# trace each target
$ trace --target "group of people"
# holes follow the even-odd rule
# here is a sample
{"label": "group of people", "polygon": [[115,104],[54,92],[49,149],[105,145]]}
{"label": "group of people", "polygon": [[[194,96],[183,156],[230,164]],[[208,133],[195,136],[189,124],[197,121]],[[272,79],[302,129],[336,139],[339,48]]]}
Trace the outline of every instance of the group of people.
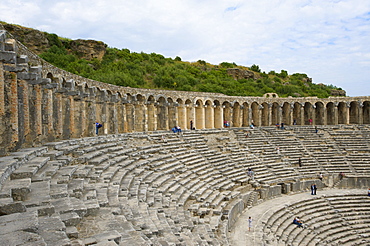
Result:
{"label": "group of people", "polygon": [[277,123],[276,126],[277,130],[278,129],[284,130],[285,129],[284,124],[285,123],[279,123],[281,124]]}
{"label": "group of people", "polygon": [[181,133],[182,131],[180,126],[174,126],[171,130],[173,131],[171,132],[177,133]]}

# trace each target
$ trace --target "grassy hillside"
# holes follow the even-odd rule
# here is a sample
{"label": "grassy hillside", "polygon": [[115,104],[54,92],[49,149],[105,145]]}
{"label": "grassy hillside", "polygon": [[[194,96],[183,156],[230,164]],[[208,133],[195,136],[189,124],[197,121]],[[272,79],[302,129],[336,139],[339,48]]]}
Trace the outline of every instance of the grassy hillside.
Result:
{"label": "grassy hillside", "polygon": [[[23,41],[26,46],[38,47],[40,57],[54,65],[68,71],[91,79],[122,86],[145,88],[223,93],[227,95],[238,96],[261,96],[266,93],[275,92],[281,97],[315,96],[323,98],[333,95],[345,95],[345,91],[332,85],[314,84],[306,74],[293,74],[289,75],[287,71],[283,70],[279,72],[271,71],[267,73],[260,70],[259,66],[254,64],[250,67],[237,66],[237,64],[224,62],[217,65],[210,64],[202,60],[195,62],[183,62],[180,57],[173,58],[167,58],[162,55],[154,53],[149,54],[132,52],[128,49],[120,49],[108,47],[103,43],[98,41],[74,40],[59,37],[55,34],[51,34],[31,29],[43,35],[35,35],[34,39],[30,38],[30,28],[27,32],[21,31],[23,27],[8,24],[4,26],[19,40]],[[247,74],[247,76],[235,76],[235,70],[239,74]],[[42,44],[38,45],[37,40],[43,40]],[[28,34],[28,39],[22,36]]]}

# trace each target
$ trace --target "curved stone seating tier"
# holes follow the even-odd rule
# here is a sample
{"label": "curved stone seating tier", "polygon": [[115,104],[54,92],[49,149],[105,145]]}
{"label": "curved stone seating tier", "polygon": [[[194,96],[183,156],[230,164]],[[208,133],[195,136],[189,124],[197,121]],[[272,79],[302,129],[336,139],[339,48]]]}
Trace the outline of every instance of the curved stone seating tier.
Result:
{"label": "curved stone seating tier", "polygon": [[[370,219],[368,218],[370,213],[370,199],[363,194],[347,194],[339,196],[330,196],[314,197],[289,204],[269,212],[270,216],[266,221],[263,229],[264,233],[264,242],[268,245],[282,244],[295,245],[344,245],[348,244],[353,245],[351,241],[358,241],[363,245],[364,242],[370,243]],[[298,216],[304,223],[304,229],[300,228],[292,223],[293,218]]]}
{"label": "curved stone seating tier", "polygon": [[[352,171],[352,174],[369,172],[366,163],[361,164],[360,160],[367,160],[367,153],[341,152],[335,139],[330,133],[337,128],[326,128],[322,136],[325,140],[316,140],[312,143],[306,139],[302,139],[300,129],[308,136],[312,128],[306,127],[288,128],[284,131],[269,126],[268,128],[221,130],[186,131],[181,134],[164,132],[119,134],[67,140],[45,144],[43,147],[23,149],[0,159],[0,236],[11,245],[29,241],[34,241],[36,245],[128,245],[227,245],[228,219],[241,199],[245,199],[246,206],[253,206],[259,198],[255,195],[245,198],[245,193],[262,186],[293,182],[308,179],[316,180],[318,172],[323,172],[326,176],[341,170]],[[347,221],[357,228],[355,221],[362,214],[351,214],[350,208],[333,202],[328,211],[327,206],[305,209],[312,201],[304,201],[295,205],[304,218],[320,224],[320,219],[312,217],[315,210],[334,217],[332,207],[336,206],[352,218]],[[300,240],[289,236],[296,235],[296,228],[292,228],[287,222],[282,221],[281,226],[276,230],[266,227],[266,231],[279,240]],[[282,208],[279,216],[270,218],[268,224],[275,224],[282,218],[289,217]],[[336,242],[331,227],[322,225],[322,232],[327,231],[328,240]],[[329,152],[333,150],[344,155],[321,155],[323,150]],[[338,128],[342,131],[354,131],[364,133],[365,129]],[[324,158],[329,158],[338,169],[330,169]],[[253,178],[248,176],[248,167],[256,173]],[[352,240],[342,232],[341,240]],[[296,158],[301,158],[303,166],[298,167]],[[13,229],[2,229],[9,224],[14,225]],[[323,149],[311,147],[320,143]],[[22,215],[29,221],[23,224]],[[252,132],[245,138],[245,130]],[[312,139],[321,138],[312,133]],[[354,208],[359,205],[351,202]],[[358,228],[365,233],[365,228]],[[283,234],[292,231],[288,236]],[[310,242],[319,239],[314,237]]]}

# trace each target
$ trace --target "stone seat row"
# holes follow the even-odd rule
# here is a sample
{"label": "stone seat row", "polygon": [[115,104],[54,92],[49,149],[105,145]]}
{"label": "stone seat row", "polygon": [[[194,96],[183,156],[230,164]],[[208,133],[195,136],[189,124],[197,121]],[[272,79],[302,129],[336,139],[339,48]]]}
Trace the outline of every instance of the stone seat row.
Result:
{"label": "stone seat row", "polygon": [[[339,244],[353,240],[364,240],[357,235],[354,238],[358,231],[369,231],[368,227],[370,222],[368,218],[370,211],[369,207],[370,203],[366,196],[355,194],[356,195],[341,196],[339,197],[335,196],[319,198],[314,198],[300,201],[284,207],[282,205],[273,211],[270,211],[270,215],[265,223],[264,230],[266,234],[265,240],[278,242],[293,245],[309,245],[314,242],[324,245],[330,245]],[[298,216],[304,221],[305,229],[301,229],[292,223],[293,218]]]}

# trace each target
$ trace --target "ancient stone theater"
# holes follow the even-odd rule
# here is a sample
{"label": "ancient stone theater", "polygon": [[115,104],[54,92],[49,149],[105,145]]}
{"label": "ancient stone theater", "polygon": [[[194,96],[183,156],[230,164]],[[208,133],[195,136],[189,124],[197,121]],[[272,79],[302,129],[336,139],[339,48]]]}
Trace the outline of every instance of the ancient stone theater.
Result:
{"label": "ancient stone theater", "polygon": [[[370,101],[370,97],[282,98],[273,93],[260,97],[235,97],[222,94],[142,89],[122,87],[91,80],[66,72],[46,62],[31,52],[8,33],[0,30],[0,231],[1,245],[231,245],[370,245]],[[303,225],[293,224],[294,218],[299,218]],[[97,134],[96,122],[102,125]],[[175,127],[180,127],[181,131],[170,131]]]}

